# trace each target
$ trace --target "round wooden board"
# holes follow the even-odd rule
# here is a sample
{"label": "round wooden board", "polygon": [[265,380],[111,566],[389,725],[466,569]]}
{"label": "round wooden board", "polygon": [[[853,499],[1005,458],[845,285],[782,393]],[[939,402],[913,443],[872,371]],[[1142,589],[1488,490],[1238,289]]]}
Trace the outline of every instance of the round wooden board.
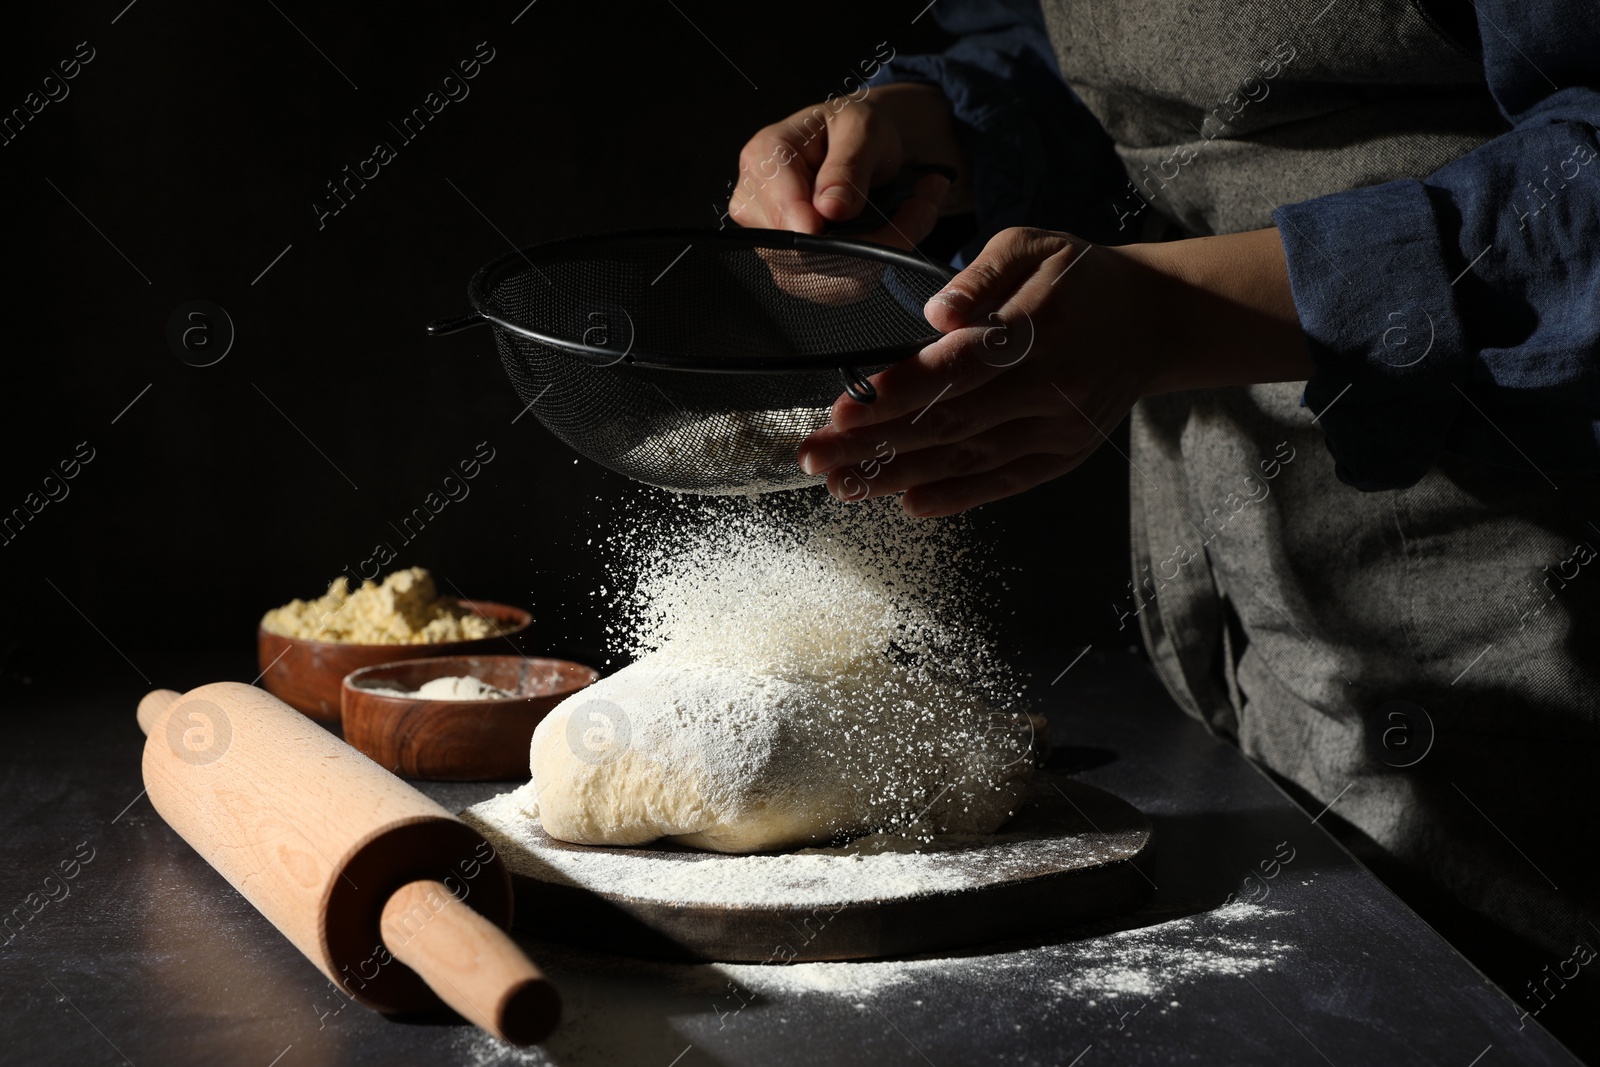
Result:
{"label": "round wooden board", "polygon": [[[513,825],[494,800],[469,808],[461,816],[491,840],[511,872],[516,896],[514,928],[538,937],[637,956],[721,961],[780,962],[859,959],[903,955],[1045,933],[1131,910],[1144,903],[1152,887],[1132,863],[1149,842],[1150,823],[1138,810],[1113,795],[1058,774],[1038,772],[1022,810],[996,835],[940,841],[913,860],[938,887],[925,892],[871,893],[867,877],[854,889],[796,892],[794,900],[741,903],[684,900],[654,889],[670,866],[676,885],[683,885],[686,864],[736,864],[759,858],[710,853],[664,844],[635,848],[597,848],[554,841],[523,817]],[[585,875],[583,852],[604,864],[604,877]],[[733,872],[706,867],[705,881]],[[857,864],[870,864],[880,856],[865,856]]]}

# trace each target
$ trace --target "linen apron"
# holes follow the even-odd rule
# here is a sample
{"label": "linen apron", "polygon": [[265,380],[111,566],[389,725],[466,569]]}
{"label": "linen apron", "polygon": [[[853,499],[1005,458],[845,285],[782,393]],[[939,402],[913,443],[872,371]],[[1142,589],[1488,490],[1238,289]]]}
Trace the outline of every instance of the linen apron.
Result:
{"label": "linen apron", "polygon": [[[1132,584],[1116,613],[1129,632],[1136,618],[1158,671],[1178,703],[1271,772],[1330,827],[1440,929],[1517,961],[1497,976],[1536,1007],[1514,972],[1569,957],[1577,940],[1600,946],[1594,858],[1600,695],[1600,566],[1590,564],[1600,543],[1600,478],[1564,472],[1493,468],[1446,459],[1410,489],[1365,493],[1340,483],[1312,412],[1300,405],[1301,382],[1155,396],[1137,405],[1131,422]],[[1270,226],[1273,206],[1402,177],[1422,177],[1508,128],[1489,98],[1480,61],[1405,0],[1282,0],[1278,2],[1045,0],[1046,23],[1065,79],[1112,136],[1133,188],[1127,201],[1106,207],[1149,235],[1152,219],[1175,225],[1178,235],[1225,233]]]}

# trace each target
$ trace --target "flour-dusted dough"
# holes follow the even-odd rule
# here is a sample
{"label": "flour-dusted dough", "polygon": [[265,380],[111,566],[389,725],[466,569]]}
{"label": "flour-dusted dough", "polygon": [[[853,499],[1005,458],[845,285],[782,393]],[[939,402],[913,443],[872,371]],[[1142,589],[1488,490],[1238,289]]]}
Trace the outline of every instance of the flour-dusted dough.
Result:
{"label": "flour-dusted dough", "polygon": [[948,699],[917,701],[915,693],[896,689],[893,677],[825,679],[775,676],[746,670],[647,657],[565,700],[535,729],[531,749],[532,792],[544,831],[558,840],[591,845],[638,845],[660,839],[725,853],[790,848],[888,828],[912,834],[993,832],[1011,815],[1032,777],[1026,744],[975,707]]}

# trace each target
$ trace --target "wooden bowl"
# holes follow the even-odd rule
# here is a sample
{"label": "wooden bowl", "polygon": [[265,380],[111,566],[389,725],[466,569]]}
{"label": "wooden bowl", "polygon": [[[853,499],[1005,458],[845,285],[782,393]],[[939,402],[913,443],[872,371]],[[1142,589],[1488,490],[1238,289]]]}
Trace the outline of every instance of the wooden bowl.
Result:
{"label": "wooden bowl", "polygon": [[531,625],[532,617],[526,610],[486,601],[458,600],[463,608],[491,619],[501,626],[502,633],[486,638],[428,644],[359,644],[288,637],[258,628],[258,662],[264,687],[284,702],[313,718],[336,723],[340,718],[342,680],[351,672],[365,667],[428,656],[487,654],[517,651],[516,642],[506,643]]}
{"label": "wooden bowl", "polygon": [[[347,675],[342,686],[344,739],[385,768],[411,778],[458,781],[528,778],[531,737],[536,726],[558,703],[598,679],[598,670],[571,661],[513,656],[466,656],[415,659],[364,668]],[[374,692],[364,687],[383,686],[414,691],[430,679],[467,675],[519,695],[497,700],[449,700],[417,699]]]}

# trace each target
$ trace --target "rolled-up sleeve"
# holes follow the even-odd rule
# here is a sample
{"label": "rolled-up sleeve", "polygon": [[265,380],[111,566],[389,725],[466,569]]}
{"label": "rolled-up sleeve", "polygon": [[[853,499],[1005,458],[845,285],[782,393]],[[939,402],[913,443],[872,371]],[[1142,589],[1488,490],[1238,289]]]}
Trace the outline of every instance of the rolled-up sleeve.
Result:
{"label": "rolled-up sleeve", "polygon": [[1323,427],[1341,479],[1364,490],[1410,486],[1447,454],[1551,475],[1560,470],[1600,469],[1600,25],[1600,6],[1588,0],[1477,0],[1487,82],[1511,129],[1424,179],[1395,181],[1284,206],[1276,211],[1297,309],[1316,368],[1303,398]]}

